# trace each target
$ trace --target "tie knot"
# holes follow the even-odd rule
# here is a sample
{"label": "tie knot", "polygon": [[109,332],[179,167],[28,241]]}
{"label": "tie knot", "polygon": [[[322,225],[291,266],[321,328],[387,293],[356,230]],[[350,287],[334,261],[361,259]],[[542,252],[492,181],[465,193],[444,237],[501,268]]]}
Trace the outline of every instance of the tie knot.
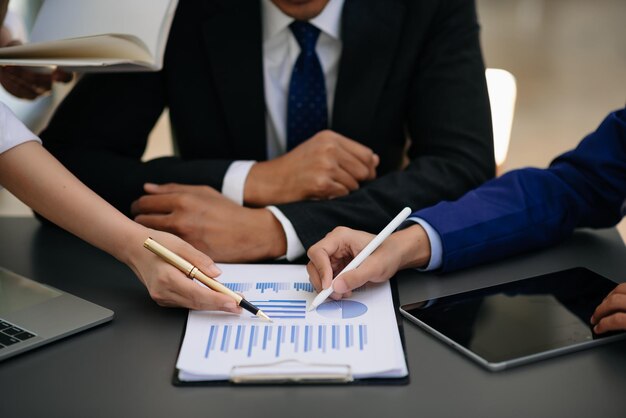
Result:
{"label": "tie knot", "polygon": [[315,46],[320,33],[320,29],[306,21],[295,21],[290,24],[290,28],[300,47],[303,52],[307,52],[311,53],[315,51]]}

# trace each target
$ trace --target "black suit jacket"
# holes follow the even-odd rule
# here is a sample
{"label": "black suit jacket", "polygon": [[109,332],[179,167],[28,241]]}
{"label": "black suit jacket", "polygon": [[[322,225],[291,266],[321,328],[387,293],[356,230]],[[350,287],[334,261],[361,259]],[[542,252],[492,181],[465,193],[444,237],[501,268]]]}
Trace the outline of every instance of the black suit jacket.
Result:
{"label": "black suit jacket", "polygon": [[[346,0],[342,17],[342,49],[332,117],[332,129],[373,149],[381,158],[377,179],[346,197],[331,200],[299,202],[278,206],[293,224],[306,249],[339,224],[376,232],[405,205],[416,209],[455,198],[494,175],[494,169],[490,115],[474,0]],[[142,195],[143,182],[205,184],[220,190],[226,170],[232,161],[241,159],[266,160],[265,109],[263,83],[261,8],[259,0],[181,0],[171,29],[162,71],[154,73],[121,73],[84,76],[60,106],[47,129],[41,134],[45,146],[83,181],[126,214],[132,201]],[[179,156],[144,162],[139,161],[152,128],[164,108],[168,107]],[[407,142],[410,166],[400,170]]]}

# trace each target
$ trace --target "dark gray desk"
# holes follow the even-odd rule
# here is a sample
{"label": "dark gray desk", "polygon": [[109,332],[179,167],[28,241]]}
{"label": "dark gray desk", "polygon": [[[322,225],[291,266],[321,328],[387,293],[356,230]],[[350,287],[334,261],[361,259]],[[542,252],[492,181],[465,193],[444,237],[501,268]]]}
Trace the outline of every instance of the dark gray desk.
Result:
{"label": "dark gray desk", "polygon": [[[114,310],[117,316],[111,323],[0,363],[0,417],[173,417],[328,417],[419,417],[621,417],[626,416],[626,341],[496,373],[487,372],[405,321],[405,332],[411,383],[405,386],[285,387],[173,387],[170,382],[187,311],[160,308],[150,300],[146,291],[127,268],[109,256],[55,228],[42,228],[34,219],[0,218],[0,264],[21,274],[63,289]],[[424,296],[433,297],[582,264],[613,279],[621,280],[626,274],[626,250],[615,230],[594,233],[582,231],[558,248],[443,277],[405,272],[398,278],[402,304]]]}

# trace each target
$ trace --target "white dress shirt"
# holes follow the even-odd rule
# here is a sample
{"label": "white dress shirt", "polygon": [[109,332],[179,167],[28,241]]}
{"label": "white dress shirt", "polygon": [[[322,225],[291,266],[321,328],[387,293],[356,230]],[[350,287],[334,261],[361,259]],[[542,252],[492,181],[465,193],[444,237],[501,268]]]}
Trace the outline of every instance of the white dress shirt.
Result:
{"label": "white dress shirt", "polygon": [[438,270],[442,264],[443,251],[441,238],[437,231],[427,222],[421,218],[417,217],[409,217],[400,228],[405,228],[414,223],[421,225],[425,231],[430,242],[431,253],[429,262],[427,266],[417,270],[426,271]]}
{"label": "white dress shirt", "polygon": [[[268,159],[273,159],[285,153],[286,145],[287,99],[290,79],[293,67],[301,50],[289,27],[294,19],[286,15],[269,0],[262,0],[263,56],[265,102],[267,111],[266,118],[267,153]],[[322,12],[309,22],[321,30],[316,46],[316,50],[325,76],[329,124],[331,120],[340,57],[342,47],[341,36],[341,18],[344,0],[330,0]],[[229,167],[225,175],[221,192],[227,197],[239,204],[243,204],[244,187],[248,173],[256,161],[235,161]],[[281,223],[287,238],[287,249],[286,258],[291,261],[305,254],[304,248],[291,223],[277,207],[269,206],[268,208]]]}

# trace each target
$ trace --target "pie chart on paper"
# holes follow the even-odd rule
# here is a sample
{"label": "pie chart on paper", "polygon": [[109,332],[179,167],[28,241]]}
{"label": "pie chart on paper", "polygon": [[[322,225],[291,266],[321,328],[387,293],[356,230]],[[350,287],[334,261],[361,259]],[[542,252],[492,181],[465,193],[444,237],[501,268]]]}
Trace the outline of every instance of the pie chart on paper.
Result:
{"label": "pie chart on paper", "polygon": [[366,313],[368,309],[367,306],[359,302],[351,300],[340,300],[338,301],[329,301],[320,305],[316,310],[322,316],[333,319],[349,319],[358,317]]}

